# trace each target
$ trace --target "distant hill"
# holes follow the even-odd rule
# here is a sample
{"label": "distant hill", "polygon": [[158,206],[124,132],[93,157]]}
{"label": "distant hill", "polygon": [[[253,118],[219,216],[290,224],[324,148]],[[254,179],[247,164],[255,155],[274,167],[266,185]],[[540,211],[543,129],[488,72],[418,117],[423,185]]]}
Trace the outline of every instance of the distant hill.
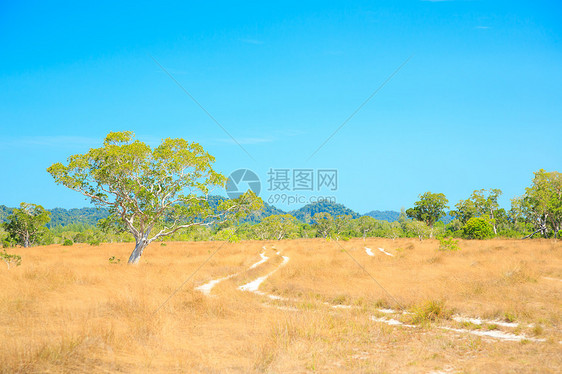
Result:
{"label": "distant hill", "polygon": [[109,210],[106,208],[92,208],[86,207],[84,208],[71,208],[73,209],[55,208],[50,210],[51,214],[51,220],[47,225],[47,227],[66,226],[70,224],[77,224],[96,225],[99,220],[105,218],[109,215]]}
{"label": "distant hill", "polygon": [[7,216],[10,215],[13,209],[14,208],[10,208],[4,205],[0,205],[0,222],[4,222],[5,221]]}
{"label": "distant hill", "polygon": [[[286,214],[290,214],[301,221],[309,223],[311,218],[318,213],[325,212],[329,213],[333,216],[344,215],[349,215],[353,218],[359,218],[361,215],[342,204],[326,202],[318,202],[309,204],[288,213],[269,204],[265,201],[262,213],[249,216],[242,221],[254,223],[260,222],[264,218],[273,215]],[[95,225],[99,219],[106,218],[109,214],[108,208],[96,208],[86,207],[84,208],[75,208],[71,209],[57,208],[51,209],[51,221],[46,226],[50,228],[58,226],[66,226],[72,224],[76,224]],[[363,215],[380,220],[384,220],[390,222],[396,221],[400,213],[396,211],[382,211],[374,210]],[[0,205],[0,222],[5,221],[6,217],[12,212],[13,208]],[[225,197],[217,196],[209,196],[209,202],[212,207],[216,207]],[[446,223],[452,219],[448,215],[440,219]]]}
{"label": "distant hill", "polygon": [[384,220],[390,222],[392,222],[397,221],[400,214],[400,212],[394,211],[385,211],[373,210],[363,215],[365,216],[369,216],[374,218],[378,220]]}
{"label": "distant hill", "polygon": [[[109,214],[108,209],[102,208],[74,208],[70,209],[58,208],[50,209],[51,215],[51,221],[46,226],[50,228],[58,226],[66,226],[70,224],[78,224],[95,225],[99,219],[106,218]],[[6,220],[7,216],[11,214],[14,208],[10,208],[0,204],[0,223]]]}
{"label": "distant hill", "polygon": [[316,214],[325,212],[331,214],[332,216],[345,215],[349,215],[353,218],[357,218],[361,215],[357,213],[341,204],[328,202],[317,202],[315,203],[308,204],[301,208],[297,210],[292,211],[289,213],[299,220],[303,222],[309,223],[312,217]]}
{"label": "distant hill", "polygon": [[[287,213],[271,205],[264,201],[264,205],[262,211],[262,212],[255,214],[251,214],[241,221],[244,222],[250,222],[255,223],[259,222],[264,218],[272,215],[276,215],[287,214]],[[212,195],[208,197],[209,204],[212,208],[216,208],[220,203],[222,201],[226,200],[227,198],[222,196],[216,195]]]}
{"label": "distant hill", "polygon": [[451,212],[447,212],[446,215],[440,218],[439,221],[441,221],[445,224],[447,224],[451,222],[454,218],[455,217],[451,215]]}

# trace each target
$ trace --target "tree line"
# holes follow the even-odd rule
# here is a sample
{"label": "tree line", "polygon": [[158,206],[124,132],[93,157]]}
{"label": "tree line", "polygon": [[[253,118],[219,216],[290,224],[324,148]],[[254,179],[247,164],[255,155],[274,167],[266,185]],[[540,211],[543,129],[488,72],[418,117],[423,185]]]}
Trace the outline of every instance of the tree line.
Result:
{"label": "tree line", "polygon": [[[467,199],[458,201],[453,210],[447,211],[449,201],[444,194],[427,192],[421,195],[412,208],[401,211],[397,221],[390,222],[367,216],[354,217],[349,214],[332,214],[323,211],[304,218],[304,222],[289,214],[274,214],[258,220],[249,220],[243,223],[225,222],[216,225],[196,226],[169,236],[165,240],[203,241],[214,240],[274,240],[316,237],[339,240],[373,237],[396,238],[424,238],[451,236],[456,238],[481,239],[496,237],[523,238],[537,236],[548,238],[558,237],[562,216],[562,179],[560,173],[539,170],[523,196],[512,199],[511,209],[507,210],[499,206],[498,200],[502,193],[501,189],[475,190]],[[45,228],[51,214],[38,205],[22,203],[19,209],[14,210],[3,225],[4,231],[0,233],[4,246],[63,243],[88,243],[94,245],[104,242],[122,242],[133,241],[132,237],[125,232],[106,227],[103,219],[97,225],[75,224]],[[447,213],[455,218],[448,223],[440,221]]]}
{"label": "tree line", "polygon": [[539,170],[523,196],[512,200],[511,210],[507,211],[499,207],[498,199],[502,192],[498,189],[476,190],[465,200],[460,200],[449,214],[455,218],[446,225],[441,219],[447,214],[448,200],[443,193],[422,193],[413,207],[402,211],[395,222],[380,221],[372,217],[349,214],[333,214],[315,207],[302,222],[290,214],[275,214],[265,217],[259,215],[264,209],[263,201],[249,190],[235,199],[218,199],[210,194],[213,188],[224,188],[227,178],[213,169],[214,158],[197,143],[190,143],[182,139],[164,139],[158,147],[153,148],[135,138],[133,132],[115,132],[107,135],[102,147],[90,149],[87,153],[70,156],[67,164],[56,163],[47,169],[57,183],[85,195],[95,206],[106,209],[109,215],[98,221],[96,226],[58,226],[47,228],[52,215],[39,205],[23,203],[8,216],[0,234],[3,246],[60,243],[67,245],[83,241],[96,245],[103,241],[135,241],[135,246],[128,263],[138,263],[144,249],[153,241],[172,240],[232,240],[247,239],[274,240],[318,237],[341,240],[353,237],[416,237],[420,239],[445,236],[483,239],[495,236],[518,237],[531,237],[537,233],[545,237],[557,237],[562,219],[562,179],[560,173]]}

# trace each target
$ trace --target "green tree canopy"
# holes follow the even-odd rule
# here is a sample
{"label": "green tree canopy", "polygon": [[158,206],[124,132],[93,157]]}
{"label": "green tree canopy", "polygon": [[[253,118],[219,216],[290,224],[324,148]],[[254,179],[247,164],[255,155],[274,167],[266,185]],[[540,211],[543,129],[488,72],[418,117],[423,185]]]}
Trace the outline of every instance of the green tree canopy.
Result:
{"label": "green tree canopy", "polygon": [[11,215],[9,215],[3,225],[5,229],[9,234],[10,238],[14,240],[25,247],[28,247],[37,241],[46,230],[45,226],[50,220],[51,213],[47,211],[40,205],[26,203],[22,202],[19,209],[14,209]]}
{"label": "green tree canopy", "polygon": [[289,214],[284,214],[282,215],[274,215],[266,217],[259,223],[255,225],[255,231],[260,239],[266,239],[281,240],[285,238],[293,238],[298,235],[299,225],[298,220]]}
{"label": "green tree canopy", "polygon": [[480,217],[471,217],[465,225],[463,229],[465,237],[469,239],[485,239],[489,238],[493,236],[493,228],[486,218]]}
{"label": "green tree canopy", "polygon": [[91,149],[86,153],[69,156],[67,166],[57,162],[47,169],[57,183],[84,194],[95,205],[109,208],[109,219],[116,225],[131,233],[135,237],[136,245],[129,259],[129,263],[137,263],[147,245],[156,239],[170,235],[181,229],[197,226],[207,226],[244,216],[250,211],[261,208],[262,202],[250,190],[235,200],[223,200],[216,208],[210,206],[208,199],[209,193],[214,189],[223,188],[227,179],[213,169],[214,157],[209,154],[197,143],[190,143],[183,139],[166,139],[157,147],[153,149],[148,145],[136,139],[131,131],[109,133],[105,139],[102,147]]}
{"label": "green tree canopy", "polygon": [[413,208],[406,210],[406,214],[410,217],[424,222],[432,229],[436,221],[445,215],[444,209],[448,208],[448,200],[443,193],[435,193],[427,192],[419,196],[420,200],[415,203]]}
{"label": "green tree canopy", "polygon": [[313,228],[316,230],[318,236],[326,238],[333,233],[334,227],[334,219],[331,214],[326,212],[316,213],[312,218],[313,222],[312,223]]}
{"label": "green tree canopy", "polygon": [[534,173],[535,176],[532,182],[532,186],[527,188],[523,200],[523,208],[528,219],[535,224],[537,231],[541,231],[544,236],[548,237],[548,229],[553,230],[555,237],[562,226],[562,174],[556,171],[550,172],[541,169]]}
{"label": "green tree canopy", "polygon": [[496,220],[499,207],[498,199],[502,192],[500,189],[482,189],[478,190],[475,190],[468,199],[459,201],[455,206],[457,209],[451,213],[465,225],[469,219],[473,217],[487,217],[493,226],[494,233],[497,234],[497,229]]}

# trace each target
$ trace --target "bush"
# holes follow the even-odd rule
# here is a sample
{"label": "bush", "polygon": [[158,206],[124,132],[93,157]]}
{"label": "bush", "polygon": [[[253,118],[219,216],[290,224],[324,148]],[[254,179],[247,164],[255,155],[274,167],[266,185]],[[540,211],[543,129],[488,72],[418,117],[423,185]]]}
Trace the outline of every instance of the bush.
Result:
{"label": "bush", "polygon": [[469,239],[485,239],[493,237],[493,228],[491,224],[485,219],[480,217],[473,217],[468,220],[463,229],[464,236]]}
{"label": "bush", "polygon": [[440,251],[456,251],[460,249],[458,245],[458,240],[456,240],[452,238],[447,238],[443,237],[445,238],[439,238],[440,245],[439,248]]}
{"label": "bush", "polygon": [[97,239],[93,239],[89,241],[88,244],[92,246],[99,246],[101,243],[101,241]]}
{"label": "bush", "polygon": [[5,248],[11,248],[16,246],[16,241],[15,241],[11,238],[4,238],[6,239],[2,240],[2,247]]}
{"label": "bush", "polygon": [[11,266],[20,266],[21,264],[21,256],[7,253],[5,249],[1,251],[0,252],[0,259],[4,261],[9,270]]}
{"label": "bush", "polygon": [[423,304],[415,307],[413,311],[412,318],[412,323],[417,324],[423,324],[436,321],[440,319],[449,319],[452,314],[452,312],[446,309],[443,301],[433,300],[429,300]]}
{"label": "bush", "polygon": [[61,244],[64,246],[72,246],[74,244],[72,240],[70,239],[65,239],[63,243]]}

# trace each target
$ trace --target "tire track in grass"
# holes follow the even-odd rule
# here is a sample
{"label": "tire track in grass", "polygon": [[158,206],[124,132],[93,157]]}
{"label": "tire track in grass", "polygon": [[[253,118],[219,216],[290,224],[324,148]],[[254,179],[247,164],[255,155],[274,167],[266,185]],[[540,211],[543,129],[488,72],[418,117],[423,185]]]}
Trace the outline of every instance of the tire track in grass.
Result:
{"label": "tire track in grass", "polygon": [[[273,270],[267,274],[252,281],[248,283],[238,287],[239,290],[257,293],[260,286],[266,279],[276,272],[282,267],[286,265],[290,259],[290,258],[286,256],[282,256],[283,260],[283,262],[277,267]],[[266,293],[261,293],[264,294]]]}
{"label": "tire track in grass", "polygon": [[[536,338],[495,330],[484,331],[472,330],[442,326],[434,326],[442,330],[479,336],[496,339],[502,341],[521,342],[519,341],[546,342],[545,338]],[[259,288],[264,281],[288,263],[290,259],[288,256],[282,256],[283,260],[281,264],[265,275],[238,287],[238,289],[245,292],[249,292],[275,300],[289,302],[305,302],[295,298],[288,298],[259,291]],[[451,319],[457,322],[468,322],[480,325],[483,323],[490,323],[506,327],[516,327],[520,324],[507,322],[486,320],[481,319],[457,316],[453,316]],[[386,324],[392,326],[397,326],[409,328],[417,328],[420,326],[406,324],[394,318],[370,316],[370,320],[374,322]],[[212,289],[216,284],[233,277],[243,272],[241,272],[214,280],[196,288],[205,294],[210,295]],[[341,304],[333,304],[326,302],[321,303],[333,309],[357,309],[357,306]],[[263,304],[264,307],[274,308],[286,311],[299,312],[300,309],[289,306],[283,306],[268,304]],[[380,308],[376,311],[389,315],[412,314],[408,312],[402,312],[391,309]],[[261,260],[249,267],[250,270],[269,260],[265,253],[260,253]],[[373,256],[369,248],[365,247],[368,255]],[[394,256],[380,248],[380,251],[390,256]],[[279,250],[276,254],[281,255]]]}
{"label": "tire track in grass", "polygon": [[[437,328],[448,331],[475,335],[505,341],[513,341],[517,342],[525,340],[535,342],[545,342],[547,339],[529,337],[512,333],[495,330],[483,331],[465,329],[442,326],[434,326]],[[371,316],[370,320],[374,322],[386,324],[392,326],[399,326],[409,328],[417,328],[420,326],[407,324],[396,319],[388,317],[381,317]],[[491,323],[507,327],[518,327],[520,324],[498,321],[484,320],[454,316],[452,319],[459,322],[479,321],[481,323]],[[256,290],[255,293],[277,300],[296,302],[303,302],[303,300],[291,299],[269,294]],[[401,312],[390,309],[381,308],[376,311],[392,316],[401,315],[407,315],[412,313],[408,312]],[[333,309],[357,309],[358,307],[350,305],[338,304],[334,305],[327,302],[321,302]],[[278,306],[268,304],[263,305],[289,311],[300,311],[294,307]]]}
{"label": "tire track in grass", "polygon": [[[386,251],[382,248],[378,248],[378,250],[386,255],[393,257],[394,257],[394,255]],[[371,248],[365,247],[364,247],[366,251],[367,255],[372,256],[374,256],[374,253],[373,253]]]}
{"label": "tire track in grass", "polygon": [[[218,284],[224,281],[234,277],[242,273],[244,271],[241,271],[227,276],[212,280],[200,286],[194,288],[207,296],[212,296],[211,293],[212,289]],[[257,262],[250,266],[248,270],[255,268],[260,265],[269,260],[269,257],[265,256],[265,252],[260,253],[261,260]],[[265,250],[265,246],[262,248]]]}

